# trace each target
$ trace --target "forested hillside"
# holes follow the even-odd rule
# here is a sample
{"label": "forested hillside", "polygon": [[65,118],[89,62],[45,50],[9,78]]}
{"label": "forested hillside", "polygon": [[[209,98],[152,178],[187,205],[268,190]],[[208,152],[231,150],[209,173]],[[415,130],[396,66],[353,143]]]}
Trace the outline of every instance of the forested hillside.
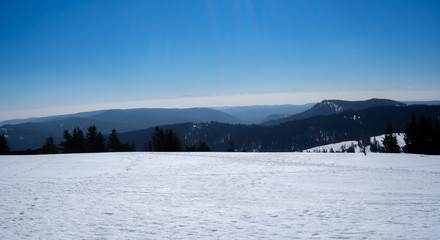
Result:
{"label": "forested hillside", "polygon": [[[202,141],[206,142],[213,151],[225,151],[232,141],[238,150],[245,149],[249,151],[299,151],[316,146],[348,140],[362,139],[383,134],[389,121],[396,132],[404,132],[406,126],[409,122],[413,113],[418,117],[423,114],[435,121],[440,119],[440,106],[413,105],[405,107],[390,106],[386,107],[377,107],[356,111],[350,110],[337,114],[326,116],[318,116],[306,119],[292,121],[273,126],[226,124],[213,122],[196,124],[190,123],[161,126],[165,129],[173,129],[182,140],[182,145],[193,145]],[[134,141],[139,151],[143,146],[152,136],[154,128],[120,134],[122,141]]]}

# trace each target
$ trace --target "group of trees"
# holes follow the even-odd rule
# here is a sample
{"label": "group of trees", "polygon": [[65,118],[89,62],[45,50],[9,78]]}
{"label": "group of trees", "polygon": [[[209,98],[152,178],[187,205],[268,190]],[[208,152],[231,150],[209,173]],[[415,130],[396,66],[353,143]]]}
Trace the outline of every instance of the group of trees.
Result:
{"label": "group of trees", "polygon": [[438,118],[434,123],[430,117],[427,118],[425,115],[421,115],[417,121],[415,113],[413,114],[409,123],[406,128],[405,133],[405,137],[404,139],[406,144],[403,149],[406,153],[429,154],[433,154],[437,155],[440,154],[440,126]]}
{"label": "group of trees", "polygon": [[181,151],[181,141],[179,137],[170,129],[169,129],[165,131],[159,127],[155,127],[155,132],[152,137],[151,141],[147,144],[147,148],[146,149],[147,151],[164,152],[172,152]]}
{"label": "group of trees", "polygon": [[54,141],[53,137],[51,136],[47,138],[45,144],[41,148],[41,153],[46,154],[53,154],[61,152],[64,153],[86,153],[105,152],[109,151],[113,152],[130,151],[135,151],[135,145],[127,143],[122,144],[117,133],[115,129],[112,130],[112,134],[109,136],[108,143],[102,133],[97,130],[96,126],[93,125],[88,128],[86,135],[84,135],[83,131],[79,128],[74,128],[72,135],[68,130],[64,130],[63,141],[58,145]]}
{"label": "group of trees", "polygon": [[[58,146],[53,137],[49,136],[42,147],[38,149],[37,153],[47,154],[66,153],[84,153],[107,152],[120,152],[135,151],[137,147],[133,144],[125,143],[121,143],[119,136],[114,128],[107,141],[102,133],[97,130],[96,126],[93,125],[88,128],[86,135],[80,128],[75,128],[71,134],[68,130],[64,130],[63,140]],[[165,131],[157,126],[150,142],[146,145],[145,150],[148,151],[165,152],[188,151],[196,151],[203,152],[212,151],[206,143],[201,141],[198,145],[187,146],[183,148],[182,147],[181,141],[177,134],[170,129]],[[0,155],[11,153],[4,135],[0,135]]]}
{"label": "group of trees", "polygon": [[205,152],[210,151],[210,149],[206,142],[200,142],[198,146],[194,145],[183,148],[182,147],[181,141],[177,134],[170,129],[165,130],[165,131],[161,128],[155,126],[155,131],[153,135],[151,140],[146,144],[145,151],[164,152],[190,151],[200,151]]}
{"label": "group of trees", "polygon": [[426,116],[422,114],[417,122],[416,114],[412,114],[410,122],[406,126],[404,138],[405,146],[401,149],[397,142],[396,136],[394,135],[391,123],[389,123],[385,132],[385,136],[383,140],[383,147],[381,147],[381,152],[392,153],[398,153],[402,150],[406,153],[426,154],[439,155],[440,153],[440,124],[438,118],[434,123],[431,118]]}

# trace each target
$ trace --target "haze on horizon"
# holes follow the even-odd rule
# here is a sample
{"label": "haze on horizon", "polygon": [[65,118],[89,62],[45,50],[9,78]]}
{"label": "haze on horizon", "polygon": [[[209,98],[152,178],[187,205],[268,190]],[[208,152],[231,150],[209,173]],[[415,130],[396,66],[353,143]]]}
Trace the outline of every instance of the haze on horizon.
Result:
{"label": "haze on horizon", "polygon": [[0,120],[60,114],[111,108],[150,107],[207,107],[237,105],[300,104],[320,101],[327,98],[342,98],[348,100],[358,100],[378,97],[399,100],[440,100],[440,3],[436,1],[231,1],[104,1],[3,1],[0,10]]}

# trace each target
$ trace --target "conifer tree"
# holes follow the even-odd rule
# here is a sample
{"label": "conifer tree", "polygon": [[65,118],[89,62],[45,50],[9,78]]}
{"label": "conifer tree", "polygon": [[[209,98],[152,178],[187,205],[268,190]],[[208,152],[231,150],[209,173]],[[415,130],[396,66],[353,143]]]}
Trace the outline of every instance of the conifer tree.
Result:
{"label": "conifer tree", "polygon": [[83,133],[81,129],[77,128],[74,128],[73,134],[71,135],[68,130],[64,130],[64,141],[60,143],[63,153],[83,153],[87,152],[87,146],[85,138]]}
{"label": "conifer tree", "polygon": [[56,145],[52,136],[50,136],[46,139],[45,143],[41,148],[42,153],[45,154],[55,154],[59,153],[59,149],[57,145]]}
{"label": "conifer tree", "polygon": [[400,152],[400,148],[398,144],[397,143],[397,139],[392,128],[392,126],[390,122],[389,122],[385,132],[385,136],[383,140],[383,147],[381,148],[381,152],[386,153],[398,153]]}
{"label": "conifer tree", "polygon": [[67,131],[69,130],[64,130],[64,136],[63,134],[64,141],[60,143],[60,146],[63,153],[72,153],[73,151],[73,143],[71,134]]}
{"label": "conifer tree", "polygon": [[152,139],[147,146],[147,150],[155,151],[157,152],[161,152],[165,151],[168,152],[181,151],[181,142],[179,137],[170,129],[169,129],[164,132],[163,129],[159,128],[160,127],[155,127],[155,132],[152,137]]}
{"label": "conifer tree", "polygon": [[96,148],[97,152],[106,152],[107,150],[106,146],[106,142],[105,138],[101,132],[98,132],[97,137],[97,143]]}
{"label": "conifer tree", "polygon": [[155,128],[155,132],[153,136],[152,137],[152,151],[164,151],[165,135],[162,129],[156,126]]}
{"label": "conifer tree", "polygon": [[419,119],[418,124],[419,135],[417,140],[418,144],[418,153],[426,154],[430,153],[428,148],[430,140],[430,135],[432,134],[431,130],[432,131],[429,120],[428,120],[424,114],[422,114]]}
{"label": "conifer tree", "polygon": [[163,145],[164,149],[163,150],[167,152],[170,152],[181,151],[181,142],[178,136],[170,129],[169,129],[165,131],[165,136]]}
{"label": "conifer tree", "polygon": [[403,150],[407,153],[428,154],[440,154],[440,128],[438,118],[434,124],[430,117],[426,118],[426,116],[422,114],[417,122],[416,119],[415,114],[413,114],[410,121],[407,125],[405,132],[405,141],[406,145]]}
{"label": "conifer tree", "polygon": [[122,151],[122,146],[118,135],[115,128],[114,130],[113,128],[112,132],[109,137],[108,144],[108,150],[112,152],[118,152]]}
{"label": "conifer tree", "polygon": [[439,120],[436,120],[433,129],[433,134],[432,145],[431,143],[430,149],[432,149],[432,154],[440,155],[440,124]]}
{"label": "conifer tree", "polygon": [[419,148],[418,144],[419,134],[418,126],[415,114],[413,112],[411,117],[411,121],[406,125],[404,140],[406,145],[405,145],[403,149],[405,153],[415,153],[419,151],[418,148]]}
{"label": "conifer tree", "polygon": [[104,152],[106,151],[105,140],[104,136],[98,131],[95,125],[93,125],[88,128],[88,131],[86,135],[86,140],[88,147],[88,151],[91,152]]}
{"label": "conifer tree", "polygon": [[5,135],[1,134],[0,137],[0,155],[3,155],[10,154],[10,150],[6,139]]}
{"label": "conifer tree", "polygon": [[84,134],[80,128],[78,127],[79,128],[75,128],[73,134],[72,138],[73,144],[73,152],[76,153],[83,153],[87,152],[87,148],[86,141],[84,135]]}

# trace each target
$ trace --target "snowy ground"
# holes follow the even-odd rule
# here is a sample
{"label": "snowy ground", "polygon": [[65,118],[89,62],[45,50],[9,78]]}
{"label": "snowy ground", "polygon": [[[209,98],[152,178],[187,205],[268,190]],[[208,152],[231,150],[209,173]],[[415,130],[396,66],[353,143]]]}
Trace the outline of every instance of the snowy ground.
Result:
{"label": "snowy ground", "polygon": [[440,234],[440,157],[398,154],[336,154],[292,153],[106,153],[102,154],[90,154],[39,156],[0,156],[0,239],[296,239],[436,239]]}

